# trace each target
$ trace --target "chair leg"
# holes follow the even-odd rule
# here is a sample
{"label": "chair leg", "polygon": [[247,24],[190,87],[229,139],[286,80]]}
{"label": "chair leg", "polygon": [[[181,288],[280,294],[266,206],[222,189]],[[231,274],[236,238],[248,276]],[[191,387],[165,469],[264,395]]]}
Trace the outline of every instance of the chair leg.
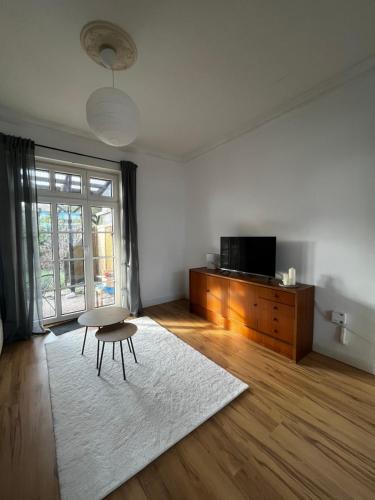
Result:
{"label": "chair leg", "polygon": [[126,380],[125,370],[124,359],[123,354],[122,341],[120,341],[120,346],[122,362],[123,376],[124,380]]}
{"label": "chair leg", "polygon": [[128,348],[129,346],[129,352],[132,353],[131,345],[129,341],[129,338],[127,338]]}
{"label": "chair leg", "polygon": [[102,342],[102,347],[100,360],[98,372],[98,376],[100,376],[101,368],[102,364],[103,354],[104,350],[105,342]]}
{"label": "chair leg", "polygon": [[84,353],[84,351],[86,339],[88,328],[89,327],[86,327],[85,332],[83,344],[81,354],[82,356]]}
{"label": "chair leg", "polygon": [[137,362],[137,360],[134,348],[133,342],[131,337],[130,336],[130,341],[132,349],[133,354],[135,361],[136,364]]}
{"label": "chair leg", "polygon": [[98,370],[99,362],[99,340],[97,340],[97,356],[96,367]]}
{"label": "chair leg", "polygon": [[115,357],[115,342],[113,342],[113,349],[112,358],[114,361]]}

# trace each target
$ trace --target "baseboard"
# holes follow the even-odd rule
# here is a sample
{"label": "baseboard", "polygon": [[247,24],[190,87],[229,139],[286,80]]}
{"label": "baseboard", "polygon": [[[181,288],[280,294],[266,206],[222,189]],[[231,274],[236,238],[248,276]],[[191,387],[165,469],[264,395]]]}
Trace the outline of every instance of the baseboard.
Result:
{"label": "baseboard", "polygon": [[327,356],[343,363],[354,367],[367,372],[375,376],[375,363],[365,362],[353,357],[348,354],[347,355],[343,355],[332,350],[330,350],[318,344],[313,344],[313,351],[323,355]]}
{"label": "baseboard", "polygon": [[143,299],[142,297],[142,301],[143,307],[148,307],[165,303],[170,302],[175,300],[179,300],[185,298],[185,296],[182,292],[178,294],[174,294],[172,295],[153,298],[147,299]]}

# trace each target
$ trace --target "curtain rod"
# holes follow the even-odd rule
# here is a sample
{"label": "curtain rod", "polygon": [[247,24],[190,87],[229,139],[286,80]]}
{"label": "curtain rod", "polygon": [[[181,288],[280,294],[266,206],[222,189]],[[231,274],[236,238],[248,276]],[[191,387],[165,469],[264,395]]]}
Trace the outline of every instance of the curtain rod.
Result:
{"label": "curtain rod", "polygon": [[68,153],[89,158],[100,160],[117,164],[120,164],[120,161],[117,161],[104,158],[91,155],[84,154],[68,150],[52,147],[39,144],[35,144],[35,146],[44,148],[52,150],[61,152]]}

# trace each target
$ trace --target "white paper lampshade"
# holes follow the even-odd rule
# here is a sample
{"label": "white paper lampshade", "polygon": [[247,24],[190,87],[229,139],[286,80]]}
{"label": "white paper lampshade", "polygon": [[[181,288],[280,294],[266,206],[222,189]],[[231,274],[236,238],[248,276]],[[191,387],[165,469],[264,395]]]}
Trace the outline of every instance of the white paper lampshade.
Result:
{"label": "white paper lampshade", "polygon": [[127,145],[134,141],[138,134],[140,122],[139,110],[133,100],[125,93],[118,89],[110,87],[104,87],[96,90],[91,94],[87,102],[86,107],[87,122],[90,128],[97,137],[105,143],[110,145],[119,147]]}

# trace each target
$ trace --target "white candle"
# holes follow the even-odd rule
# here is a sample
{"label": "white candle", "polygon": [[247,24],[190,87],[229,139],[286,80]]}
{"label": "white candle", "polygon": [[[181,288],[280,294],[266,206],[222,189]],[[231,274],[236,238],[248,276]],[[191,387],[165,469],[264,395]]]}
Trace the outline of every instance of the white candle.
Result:
{"label": "white candle", "polygon": [[296,272],[295,268],[289,268],[289,285],[295,285],[296,283]]}

